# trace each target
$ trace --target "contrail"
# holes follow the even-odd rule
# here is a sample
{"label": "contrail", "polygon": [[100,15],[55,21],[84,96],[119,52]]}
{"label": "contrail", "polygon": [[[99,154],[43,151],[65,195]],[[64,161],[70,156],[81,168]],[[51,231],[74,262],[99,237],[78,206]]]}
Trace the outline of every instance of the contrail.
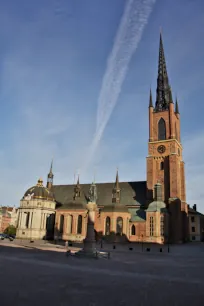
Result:
{"label": "contrail", "polygon": [[117,102],[128,68],[131,59],[139,44],[144,28],[147,23],[154,4],[156,0],[128,0],[115,38],[112,50],[108,58],[106,69],[103,79],[101,89],[99,94],[95,136],[94,137],[85,167],[86,169],[93,157],[108,121]]}

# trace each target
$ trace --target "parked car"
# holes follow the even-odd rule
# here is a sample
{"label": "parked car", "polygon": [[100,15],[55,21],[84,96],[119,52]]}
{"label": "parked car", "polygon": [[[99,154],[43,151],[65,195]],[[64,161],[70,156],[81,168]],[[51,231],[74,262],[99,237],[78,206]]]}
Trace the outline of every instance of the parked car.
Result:
{"label": "parked car", "polygon": [[12,241],[16,238],[14,236],[16,235],[10,235],[2,233],[1,235],[0,233],[0,238],[1,240],[8,239],[11,241]]}

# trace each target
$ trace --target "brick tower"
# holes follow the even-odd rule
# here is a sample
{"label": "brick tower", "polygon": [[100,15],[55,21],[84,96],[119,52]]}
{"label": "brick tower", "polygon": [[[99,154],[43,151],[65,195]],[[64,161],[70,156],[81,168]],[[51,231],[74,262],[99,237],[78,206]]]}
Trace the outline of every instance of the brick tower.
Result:
{"label": "brick tower", "polygon": [[170,87],[168,78],[161,33],[160,35],[158,73],[155,108],[153,105],[151,89],[150,91],[149,108],[149,139],[148,146],[147,169],[147,205],[153,200],[154,196],[153,192],[155,184],[158,182],[162,184],[162,197],[169,211],[170,219],[169,226],[169,240],[178,243],[186,240],[187,236],[187,209],[186,200],[185,181],[184,162],[182,158],[182,149],[180,133],[180,117],[177,99],[174,108],[174,103],[172,97],[171,87]]}

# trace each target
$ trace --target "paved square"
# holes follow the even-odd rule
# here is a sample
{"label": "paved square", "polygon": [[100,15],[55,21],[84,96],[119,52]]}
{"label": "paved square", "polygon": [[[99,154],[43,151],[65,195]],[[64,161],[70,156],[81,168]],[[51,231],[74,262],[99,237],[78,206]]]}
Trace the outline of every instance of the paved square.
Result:
{"label": "paved square", "polygon": [[0,297],[2,306],[13,305],[39,306],[44,305],[67,305],[71,306],[80,305],[103,305],[107,306],[122,305],[136,306],[143,305],[166,305],[191,305],[195,306],[204,304],[204,245],[190,252],[190,248],[183,246],[183,255],[177,251],[175,254],[161,254],[156,252],[151,254],[119,250],[112,252],[110,260],[81,259],[70,257],[66,257],[64,252],[54,252],[50,250],[41,250],[26,248],[17,248],[0,245]]}

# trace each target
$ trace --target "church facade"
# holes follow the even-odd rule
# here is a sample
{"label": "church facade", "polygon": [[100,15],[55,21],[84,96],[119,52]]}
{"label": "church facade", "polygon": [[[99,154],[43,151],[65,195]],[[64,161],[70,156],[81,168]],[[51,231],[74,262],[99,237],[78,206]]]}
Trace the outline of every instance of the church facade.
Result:
{"label": "church facade", "polygon": [[[156,96],[156,102],[154,106],[151,91],[149,101],[149,136],[146,175],[147,181],[120,182],[118,170],[116,174],[115,182],[111,183],[104,183],[80,184],[79,176],[76,185],[54,185],[52,167],[48,175],[47,188],[53,197],[51,200],[53,204],[52,213],[55,208],[55,220],[52,224],[54,231],[54,239],[58,239],[74,241],[83,241],[86,235],[87,223],[87,210],[86,206],[90,198],[94,196],[97,206],[97,212],[95,220],[95,227],[96,237],[105,239],[109,241],[123,241],[164,243],[168,242],[179,243],[187,241],[188,237],[188,206],[186,202],[185,177],[184,165],[180,132],[180,115],[177,99],[174,103],[168,78],[162,38],[160,33],[158,73]],[[28,191],[24,197],[30,195]]]}

